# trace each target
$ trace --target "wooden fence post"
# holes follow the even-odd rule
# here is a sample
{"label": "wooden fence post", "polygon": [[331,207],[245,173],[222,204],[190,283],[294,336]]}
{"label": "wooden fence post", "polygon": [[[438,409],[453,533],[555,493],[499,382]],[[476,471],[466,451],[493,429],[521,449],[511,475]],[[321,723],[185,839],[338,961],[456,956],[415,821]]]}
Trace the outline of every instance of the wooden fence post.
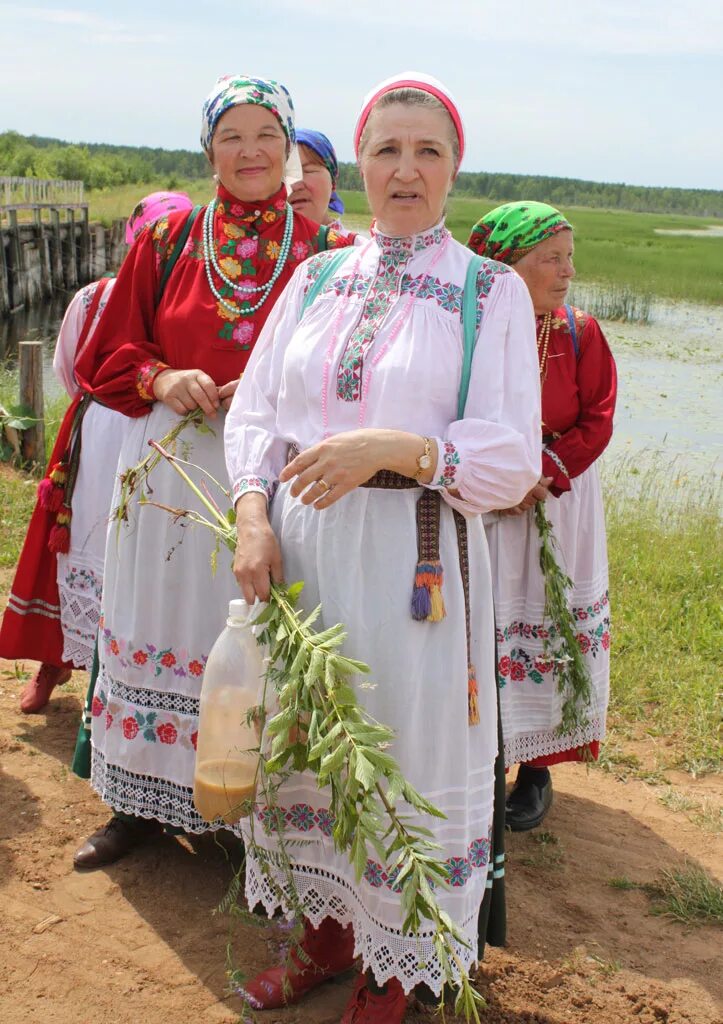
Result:
{"label": "wooden fence post", "polygon": [[9,278],[5,244],[5,236],[2,225],[2,219],[0,216],[0,316],[7,316],[10,312],[10,283]]}
{"label": "wooden fence post", "polygon": [[14,280],[9,280],[12,297],[12,309],[18,309],[27,303],[27,284],[25,271],[24,252],[21,240],[16,210],[10,210],[8,215],[10,227],[11,253],[10,266],[14,272]]}
{"label": "wooden fence post", "polygon": [[45,465],[44,399],[43,392],[43,343],[39,341],[25,341],[19,343],[20,404],[30,410],[32,417],[38,421],[23,432],[21,452],[24,460]]}

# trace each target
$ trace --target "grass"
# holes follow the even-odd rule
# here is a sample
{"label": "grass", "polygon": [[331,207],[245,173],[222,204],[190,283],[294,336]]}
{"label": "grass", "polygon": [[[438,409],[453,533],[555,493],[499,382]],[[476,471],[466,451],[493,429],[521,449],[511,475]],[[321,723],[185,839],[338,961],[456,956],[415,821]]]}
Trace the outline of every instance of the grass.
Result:
{"label": "grass", "polygon": [[[45,422],[45,449],[46,453],[45,462],[42,468],[44,470],[51,453],[56,437],[66,409],[70,401],[65,391],[57,394],[45,394],[44,400]],[[17,369],[0,368],[0,405],[9,408],[18,404],[18,382]]]}
{"label": "grass", "polygon": [[110,189],[86,191],[86,197],[89,203],[89,216],[91,221],[100,221],[107,226],[117,219],[127,219],[138,201],[145,196],[155,191],[164,190],[186,192],[194,203],[206,203],[212,197],[214,189],[211,177],[207,179],[180,180],[172,179],[163,179],[153,183],[120,186]]}
{"label": "grass", "polygon": [[0,535],[3,539],[0,543],[0,567],[7,568],[14,566],[17,562],[25,535],[27,524],[35,503],[37,480],[26,474],[13,470],[6,465],[0,463]]}
{"label": "grass", "polygon": [[[705,227],[707,220],[691,217],[573,208],[562,210],[575,228],[576,268],[580,279],[642,295],[652,295],[694,302],[719,303],[723,292],[723,238],[657,235],[656,229],[684,229]],[[463,196],[453,196],[449,203],[447,224],[455,238],[465,243],[473,224],[497,203]],[[351,217],[369,218],[365,194],[344,191],[343,198]]]}
{"label": "grass", "polygon": [[710,877],[706,871],[694,864],[687,864],[682,868],[664,870],[656,881],[642,887],[653,901],[653,912],[671,917],[685,924],[712,923],[723,925],[723,887]]}
{"label": "grass", "polygon": [[637,890],[646,893],[652,902],[651,913],[667,916],[685,925],[712,924],[723,926],[723,887],[697,864],[687,862],[681,867],[662,870],[652,883],[641,883],[622,877],[609,879],[607,885],[621,891]]}
{"label": "grass", "polygon": [[584,310],[597,319],[644,323],[650,323],[652,308],[652,296],[648,293],[639,293],[629,286],[616,284],[588,287],[573,284],[568,297],[570,303]]}
{"label": "grass", "polygon": [[[722,673],[723,625],[720,600],[723,562],[723,530],[718,491],[712,482],[698,488],[690,481],[686,501],[673,501],[670,467],[652,466],[638,481],[638,492],[631,496],[622,475],[632,467],[624,463],[606,477],[607,519],[613,620],[614,624],[609,718],[611,726],[623,730],[630,723],[663,740],[667,767],[678,766],[696,774],[721,770],[720,717],[720,681]],[[630,762],[630,756],[612,749],[607,760],[633,771],[641,765]],[[663,781],[659,774],[650,781]]]}
{"label": "grass", "polygon": [[[576,234],[576,265],[580,280],[598,285],[598,301],[618,309],[630,305],[632,295],[645,304],[653,296],[717,304],[723,292],[723,237],[694,237],[683,235],[659,235],[655,229],[672,230],[699,229],[709,223],[705,219],[675,215],[652,214],[565,207],[564,212],[574,226]],[[205,203],[213,193],[212,179],[177,180],[165,178],[155,182],[87,192],[90,218],[109,225],[114,219],[127,218],[138,200],[153,191],[168,188],[187,192],[194,202]],[[449,203],[447,223],[455,238],[465,243],[473,224],[498,203],[466,196],[453,196]],[[356,227],[367,226],[371,218],[365,193],[342,192],[350,224]]]}
{"label": "grass", "polygon": [[531,834],[528,838],[527,846],[532,851],[520,857],[520,863],[526,866],[545,869],[561,867],[564,861],[564,852],[557,835],[548,829]]}

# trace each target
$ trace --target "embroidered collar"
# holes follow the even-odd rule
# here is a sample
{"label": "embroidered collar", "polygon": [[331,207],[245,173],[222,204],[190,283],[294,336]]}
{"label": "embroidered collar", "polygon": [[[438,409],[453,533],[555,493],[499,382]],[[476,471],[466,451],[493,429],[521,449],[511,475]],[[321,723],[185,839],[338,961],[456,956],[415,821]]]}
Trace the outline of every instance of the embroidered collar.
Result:
{"label": "embroidered collar", "polygon": [[255,229],[260,235],[284,218],[285,214],[287,191],[284,185],[273,195],[264,200],[247,202],[240,200],[227,190],[223,185],[219,184],[217,188],[218,214],[221,218]]}
{"label": "embroidered collar", "polygon": [[391,254],[408,257],[412,255],[440,245],[449,234],[442,219],[439,223],[425,231],[408,236],[393,236],[387,235],[378,230],[374,222],[371,229],[372,236],[383,254]]}

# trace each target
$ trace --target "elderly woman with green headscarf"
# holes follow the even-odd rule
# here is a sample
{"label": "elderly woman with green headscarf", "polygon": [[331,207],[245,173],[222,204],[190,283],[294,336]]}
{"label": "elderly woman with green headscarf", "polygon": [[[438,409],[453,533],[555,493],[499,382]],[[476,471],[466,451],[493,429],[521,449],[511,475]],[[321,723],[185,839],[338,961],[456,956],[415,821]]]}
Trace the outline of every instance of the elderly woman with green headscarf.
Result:
{"label": "elderly woman with green headscarf", "polygon": [[[611,438],[616,395],[615,362],[599,325],[593,317],[564,302],[573,276],[573,227],[557,209],[539,202],[512,202],[492,210],[474,226],[468,244],[477,253],[513,266],[528,286],[535,310],[542,396],[542,478],[518,507],[489,516],[486,529],[492,563],[498,642],[498,670],[506,765],[520,764],[516,782],[508,798],[505,821],[514,832],[539,826],[552,802],[551,764],[597,757],[604,732],[609,689],[610,629],[605,525],[597,461]],[[555,625],[545,620],[545,578],[540,566],[540,541],[532,510],[537,502],[543,502],[557,542],[556,561],[572,582],[567,598],[577,642],[590,677],[591,699],[577,730],[561,730],[561,704],[555,660],[549,657],[548,644],[555,641]]]}
{"label": "elderly woman with green headscarf", "polygon": [[[319,250],[347,246],[349,242],[290,207],[284,182],[286,162],[295,141],[294,109],[289,93],[279,82],[242,75],[228,75],[218,79],[202,107],[201,143],[218,180],[215,194],[204,209],[165,215],[138,236],[122,268],[100,325],[78,366],[78,377],[95,399],[135,419],[121,450],[118,469],[124,475],[147,454],[149,438],[161,439],[174,430],[187,457],[218,479],[223,473],[223,425],[225,414],[266,319],[297,266]],[[94,868],[115,861],[138,844],[158,836],[166,825],[193,833],[225,827],[223,821],[205,822],[194,807],[192,794],[201,682],[211,645],[223,627],[229,600],[237,595],[231,573],[211,575],[214,539],[138,502],[137,492],[123,518],[108,535],[99,645],[99,672],[92,702],[92,785],[114,814],[75,854],[75,867]],[[151,476],[153,501],[165,507],[202,509],[170,466],[163,462]],[[203,412],[201,430],[182,423],[187,412]],[[118,482],[112,507],[118,506],[122,491]]]}

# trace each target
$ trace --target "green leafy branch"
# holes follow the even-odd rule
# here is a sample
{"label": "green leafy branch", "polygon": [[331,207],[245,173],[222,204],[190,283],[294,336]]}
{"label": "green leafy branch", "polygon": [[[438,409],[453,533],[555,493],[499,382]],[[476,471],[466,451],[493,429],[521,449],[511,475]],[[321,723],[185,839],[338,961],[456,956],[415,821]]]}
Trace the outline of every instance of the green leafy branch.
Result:
{"label": "green leafy branch", "polygon": [[561,569],[555,556],[556,541],[552,525],[546,514],[544,502],[538,501],[535,506],[535,519],[540,539],[540,567],[543,575],[545,596],[544,617],[553,624],[543,642],[543,658],[553,664],[558,690],[563,699],[559,732],[563,735],[585,727],[588,723],[588,712],[591,700],[592,686],[589,670],[577,639],[576,623],[566,597],[572,586],[572,581]]}

